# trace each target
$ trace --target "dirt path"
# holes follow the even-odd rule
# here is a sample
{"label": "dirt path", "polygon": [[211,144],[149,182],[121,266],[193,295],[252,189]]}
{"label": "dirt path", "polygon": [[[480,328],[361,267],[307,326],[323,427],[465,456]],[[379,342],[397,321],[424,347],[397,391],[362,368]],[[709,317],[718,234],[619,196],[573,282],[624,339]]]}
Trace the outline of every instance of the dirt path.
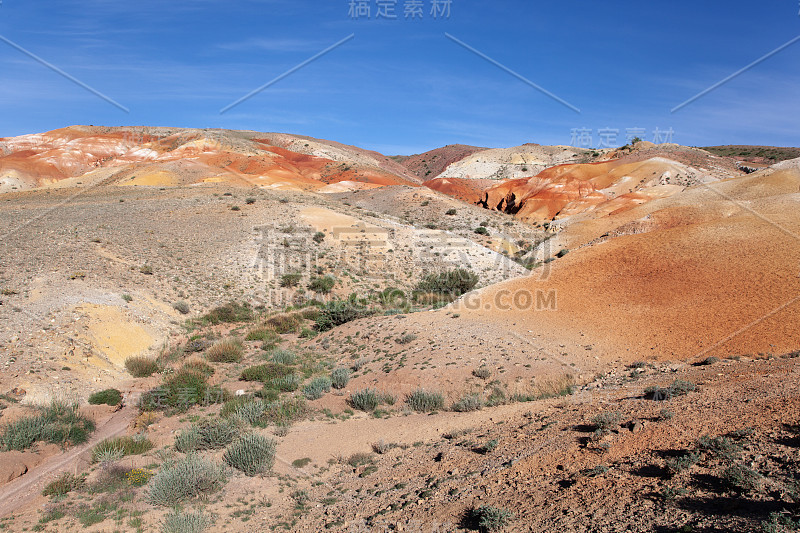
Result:
{"label": "dirt path", "polygon": [[[45,483],[49,482],[57,473],[70,469],[81,460],[81,455],[88,455],[93,446],[105,439],[119,435],[125,432],[130,423],[136,416],[138,412],[135,401],[131,398],[123,408],[116,412],[94,432],[90,440],[83,445],[71,448],[62,453],[49,458],[23,475],[8,483],[0,488],[0,517],[4,517],[30,504],[33,499],[40,495]],[[87,457],[86,464],[91,461]]]}
{"label": "dirt path", "polygon": [[527,411],[540,410],[554,402],[564,402],[562,397],[545,402],[512,404],[466,413],[442,412],[432,415],[414,413],[407,416],[395,416],[384,419],[362,417],[336,422],[321,420],[301,422],[291,428],[287,436],[281,440],[278,447],[277,462],[285,466],[295,460],[307,457],[318,465],[325,465],[330,458],[346,457],[354,453],[371,451],[371,445],[380,441],[408,445],[418,442],[438,441],[446,433],[480,426],[488,421],[501,420]]}

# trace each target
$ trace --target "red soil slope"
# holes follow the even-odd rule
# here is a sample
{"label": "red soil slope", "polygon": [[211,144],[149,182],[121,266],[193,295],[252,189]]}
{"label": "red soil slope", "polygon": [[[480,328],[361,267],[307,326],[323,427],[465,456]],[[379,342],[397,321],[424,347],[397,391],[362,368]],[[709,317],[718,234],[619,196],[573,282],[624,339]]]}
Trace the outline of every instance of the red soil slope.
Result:
{"label": "red soil slope", "polygon": [[[353,163],[349,164],[323,157],[295,152],[264,139],[257,139],[254,132],[236,132],[220,130],[195,130],[156,128],[101,128],[77,126],[40,134],[0,139],[0,191],[19,190],[56,184],[70,178],[85,178],[79,184],[97,179],[105,179],[117,184],[162,186],[200,183],[204,181],[227,182],[238,185],[316,190],[332,183],[348,181],[382,185],[416,185],[415,181],[406,178],[404,169],[392,161],[384,163],[378,159],[385,156],[364,151],[353,151]],[[383,168],[397,166],[402,175],[395,174]],[[337,144],[340,153],[348,148]]]}
{"label": "red soil slope", "polygon": [[683,186],[694,184],[705,178],[702,172],[677,162],[658,157],[640,161],[621,159],[594,163],[561,165],[549,168],[533,177],[503,181],[485,191],[480,202],[483,207],[517,215],[524,220],[537,221],[553,220],[604,207],[609,213],[632,208],[651,199],[670,195],[681,190]]}
{"label": "red soil slope", "polygon": [[431,180],[440,174],[451,164],[477,152],[485,150],[486,148],[458,144],[454,144],[434,149],[423,153],[410,156],[396,156],[394,159],[411,172],[423,180]]}
{"label": "red soil slope", "polygon": [[484,191],[496,183],[494,180],[463,179],[457,178],[436,178],[423,183],[424,186],[436,191],[471,204],[477,204],[484,195]]}
{"label": "red soil slope", "polygon": [[[479,303],[461,311],[462,317],[489,321],[499,327],[537,332],[562,342],[568,339],[587,345],[587,355],[608,359],[634,360],[675,359],[694,361],[709,356],[787,352],[800,349],[800,276],[800,164],[792,168],[763,172],[706,186],[697,186],[678,195],[604,217],[572,225],[557,240],[572,248],[568,255],[532,272],[532,276],[495,285],[481,291]],[[509,295],[521,294],[517,302],[535,301],[536,291],[555,296],[556,310],[515,307]]]}

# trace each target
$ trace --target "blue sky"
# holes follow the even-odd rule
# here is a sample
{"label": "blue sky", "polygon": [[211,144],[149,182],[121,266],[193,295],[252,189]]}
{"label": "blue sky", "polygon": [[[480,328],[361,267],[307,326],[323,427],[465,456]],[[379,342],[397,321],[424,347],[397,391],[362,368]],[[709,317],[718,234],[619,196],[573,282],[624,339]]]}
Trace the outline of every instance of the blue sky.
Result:
{"label": "blue sky", "polygon": [[[454,142],[500,148],[524,143],[573,144],[573,130],[586,129],[594,147],[601,144],[600,131],[606,129],[608,144],[623,145],[629,132],[653,141],[655,128],[676,142],[689,145],[741,144],[800,145],[800,41],[793,44],[675,113],[669,110],[800,35],[799,0],[756,3],[740,0],[695,2],[566,2],[452,0],[449,18],[431,16],[432,0],[422,0],[423,18],[405,19],[406,0],[382,2],[393,6],[397,19],[376,18],[379,0],[370,0],[370,18],[351,18],[348,0],[123,1],[117,0],[49,1],[1,0],[0,35],[36,55],[130,110],[125,112],[0,41],[0,137],[45,131],[73,124],[208,127],[298,133],[378,150],[387,154],[412,154]],[[226,112],[219,110],[350,35],[354,38]],[[447,33],[581,110],[579,114],[448,38]]]}

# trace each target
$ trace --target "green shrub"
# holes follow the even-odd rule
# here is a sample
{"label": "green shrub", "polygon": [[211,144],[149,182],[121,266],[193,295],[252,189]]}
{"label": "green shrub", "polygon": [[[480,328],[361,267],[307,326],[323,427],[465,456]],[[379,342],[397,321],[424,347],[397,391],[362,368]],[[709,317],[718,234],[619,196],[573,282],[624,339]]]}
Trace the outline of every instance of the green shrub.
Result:
{"label": "green shrub", "polygon": [[266,411],[267,403],[261,399],[247,398],[238,399],[226,403],[221,413],[222,416],[229,416],[243,421],[251,425],[258,425]]}
{"label": "green shrub", "polygon": [[154,447],[153,442],[143,435],[136,435],[134,436],[125,436],[106,439],[95,445],[92,451],[92,458],[93,462],[105,462],[104,456],[120,454],[120,457],[131,455],[139,455],[145,453]]}
{"label": "green shrub", "polygon": [[329,331],[335,327],[354,320],[372,315],[373,312],[357,303],[353,298],[348,300],[334,300],[326,303],[319,309],[319,313],[315,320],[315,329],[320,332]]}
{"label": "green shrub", "polygon": [[399,344],[407,344],[417,339],[417,335],[409,333],[405,333],[395,339],[395,342]]}
{"label": "green shrub", "polygon": [[350,379],[351,375],[350,369],[346,368],[335,368],[331,373],[331,379],[332,387],[336,389],[343,389],[348,383]]}
{"label": "green shrub", "polygon": [[187,315],[190,311],[190,307],[188,303],[184,301],[177,301],[173,304],[173,308],[177,311],[183,315]]}
{"label": "green shrub", "polygon": [[481,235],[486,235],[490,234],[486,227],[482,226],[480,226],[474,229],[474,233]]}
{"label": "green shrub", "polygon": [[226,482],[226,476],[222,467],[209,460],[190,453],[184,458],[174,462],[164,464],[150,481],[147,499],[149,503],[159,506],[175,506],[195,496],[209,494],[221,489]]}
{"label": "green shrub", "polygon": [[444,397],[441,393],[429,391],[420,388],[407,395],[405,400],[408,406],[415,411],[420,412],[430,412],[440,410],[444,408]]}
{"label": "green shrub", "polygon": [[221,403],[228,399],[231,393],[217,386],[209,387],[206,380],[206,376],[194,370],[187,368],[182,368],[173,374],[167,377],[162,385],[143,394],[139,402],[139,408],[143,411],[150,411],[162,409],[172,409],[183,411],[194,405],[209,405],[215,403]]}
{"label": "green shrub", "polygon": [[287,365],[291,365],[295,363],[297,359],[295,353],[288,349],[276,348],[270,352],[269,357],[271,361],[278,364]]}
{"label": "green shrub", "polygon": [[223,448],[232,442],[235,438],[241,434],[241,430],[236,418],[221,418],[207,420],[189,427],[176,437],[175,445],[177,450],[185,453],[200,450],[211,450]]}
{"label": "green shrub", "polygon": [[604,431],[608,431],[615,427],[618,427],[622,418],[622,414],[617,411],[612,411],[608,412],[604,412],[597,415],[592,418],[591,423],[594,426],[595,430]]}
{"label": "green shrub", "polygon": [[297,287],[302,279],[302,274],[298,273],[288,273],[281,276],[280,283],[280,287],[287,288]]}
{"label": "green shrub", "polygon": [[697,388],[694,383],[684,380],[676,379],[672,384],[667,387],[662,387],[652,386],[645,389],[645,395],[650,398],[657,401],[663,401],[672,399],[675,396],[681,396],[693,391]]}
{"label": "green shrub", "polygon": [[514,519],[514,514],[507,510],[486,505],[475,508],[470,512],[470,516],[480,530],[485,532],[497,530],[506,526],[510,521]]}
{"label": "green shrub", "polygon": [[234,302],[229,303],[215,308],[210,311],[199,319],[199,323],[217,325],[223,323],[232,323],[249,321],[253,319],[253,310],[247,303],[241,304]]}
{"label": "green shrub", "polygon": [[143,356],[134,356],[126,359],[125,362],[125,367],[132,376],[136,378],[142,378],[147,377],[159,371],[158,363],[154,360]]}
{"label": "green shrub", "polygon": [[24,450],[38,441],[44,441],[65,446],[85,443],[95,428],[94,422],[79,413],[77,404],[69,404],[58,401],[54,401],[45,407],[39,407],[36,414],[20,418],[4,426],[0,431],[0,450],[4,451],[19,450]]}
{"label": "green shrub", "polygon": [[293,313],[283,313],[271,317],[266,320],[266,324],[274,329],[278,334],[293,333],[298,331],[302,323],[298,315]]}
{"label": "green shrub", "polygon": [[484,380],[489,378],[492,374],[491,370],[487,366],[482,366],[472,371],[472,373],[474,376]]}
{"label": "green shrub", "polygon": [[367,388],[354,392],[351,396],[348,401],[351,406],[357,409],[368,412],[373,410],[380,405],[386,403],[394,403],[394,398],[371,388]]}
{"label": "green shrub", "polygon": [[480,394],[475,393],[471,394],[468,394],[452,405],[452,410],[458,412],[466,412],[480,410],[483,406],[483,401]]}
{"label": "green shrub", "polygon": [[181,369],[185,371],[195,372],[208,377],[212,376],[215,372],[214,368],[206,362],[199,359],[193,359],[188,361],[182,365]]}
{"label": "green shrub", "polygon": [[696,443],[699,450],[704,451],[721,458],[729,460],[735,459],[739,454],[741,450],[741,446],[737,443],[729,438],[724,436],[713,437],[707,436],[701,436]]}
{"label": "green shrub", "polygon": [[447,294],[457,297],[462,295],[473,289],[478,284],[478,278],[476,274],[466,269],[456,269],[434,274],[430,274],[425,276],[416,286],[416,290],[423,293]]}
{"label": "green shrub", "polygon": [[84,478],[82,477],[76,476],[68,472],[64,472],[57,477],[57,478],[46,485],[42,492],[42,495],[47,496],[63,496],[72,491],[80,490],[84,484]]}
{"label": "green shrub", "polygon": [[315,378],[303,388],[303,395],[309,400],[315,400],[320,398],[331,389],[332,383],[330,378],[326,376],[321,376],[316,378]]}
{"label": "green shrub", "polygon": [[313,235],[312,239],[318,244],[324,241],[325,237],[325,233],[321,232],[317,232]]}
{"label": "green shrub", "polygon": [[737,492],[744,493],[754,491],[759,489],[763,480],[762,476],[751,469],[738,464],[733,464],[723,469],[721,477],[728,488]]}
{"label": "green shrub", "polygon": [[302,379],[297,374],[291,374],[273,379],[265,383],[265,387],[283,392],[292,392],[298,389],[302,381]]}
{"label": "green shrub", "polygon": [[201,511],[194,512],[175,509],[165,516],[161,529],[161,533],[200,533],[207,529],[211,524],[211,519]]}
{"label": "green shrub", "polygon": [[665,464],[667,472],[671,475],[677,475],[696,464],[700,458],[700,454],[693,452],[694,453],[689,453],[676,457],[666,458]]}
{"label": "green shrub", "polygon": [[200,431],[198,426],[192,425],[177,434],[174,441],[174,445],[176,450],[183,453],[189,453],[200,449],[201,443]]}
{"label": "green shrub", "polygon": [[376,461],[374,455],[370,453],[359,452],[351,455],[346,461],[347,464],[355,468],[359,466],[372,464]]}
{"label": "green shrub", "polygon": [[241,373],[240,380],[247,381],[259,381],[263,383],[268,383],[278,378],[284,377],[295,373],[292,368],[285,365],[274,363],[265,363],[246,368]]}
{"label": "green shrub", "polygon": [[257,434],[249,434],[243,436],[226,449],[223,459],[227,464],[243,472],[248,476],[254,476],[271,469],[274,463],[276,449],[276,445],[275,441]]}
{"label": "green shrub", "polygon": [[119,405],[122,401],[122,395],[120,391],[114,388],[110,388],[91,394],[88,399],[88,403],[94,405],[99,405],[103,404],[111,406]]}
{"label": "green shrub", "polygon": [[328,276],[323,277],[316,277],[311,279],[308,286],[309,290],[318,293],[322,294],[326,294],[330,293],[334,286],[336,282],[335,278]]}
{"label": "green shrub", "polygon": [[266,343],[273,343],[278,341],[280,337],[273,327],[269,326],[260,326],[249,331],[244,339],[247,341],[262,341]]}
{"label": "green shrub", "polygon": [[265,410],[262,416],[262,423],[280,425],[287,425],[306,417],[309,411],[308,406],[303,398],[292,398],[285,400],[281,400],[269,403],[265,406]]}
{"label": "green shrub", "polygon": [[229,363],[240,362],[244,354],[244,347],[241,340],[237,339],[228,339],[219,341],[210,347],[206,352],[206,357],[209,361],[217,363]]}
{"label": "green shrub", "polygon": [[445,215],[451,216],[456,215],[457,211],[455,208],[450,208],[452,209],[448,209],[445,213]]}
{"label": "green shrub", "polygon": [[774,512],[770,513],[768,520],[761,521],[761,531],[764,533],[794,533],[800,530],[800,517],[794,518],[785,510],[781,512]]}

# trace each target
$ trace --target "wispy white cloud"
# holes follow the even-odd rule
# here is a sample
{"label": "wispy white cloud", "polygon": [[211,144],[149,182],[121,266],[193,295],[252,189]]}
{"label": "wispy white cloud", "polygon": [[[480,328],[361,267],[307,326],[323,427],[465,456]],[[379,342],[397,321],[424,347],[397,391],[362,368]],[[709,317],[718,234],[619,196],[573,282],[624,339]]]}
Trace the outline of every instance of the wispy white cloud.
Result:
{"label": "wispy white cloud", "polygon": [[317,51],[327,44],[319,40],[288,38],[252,38],[242,41],[217,44],[217,48],[224,50],[244,52],[245,51],[257,52],[261,51],[282,52]]}

